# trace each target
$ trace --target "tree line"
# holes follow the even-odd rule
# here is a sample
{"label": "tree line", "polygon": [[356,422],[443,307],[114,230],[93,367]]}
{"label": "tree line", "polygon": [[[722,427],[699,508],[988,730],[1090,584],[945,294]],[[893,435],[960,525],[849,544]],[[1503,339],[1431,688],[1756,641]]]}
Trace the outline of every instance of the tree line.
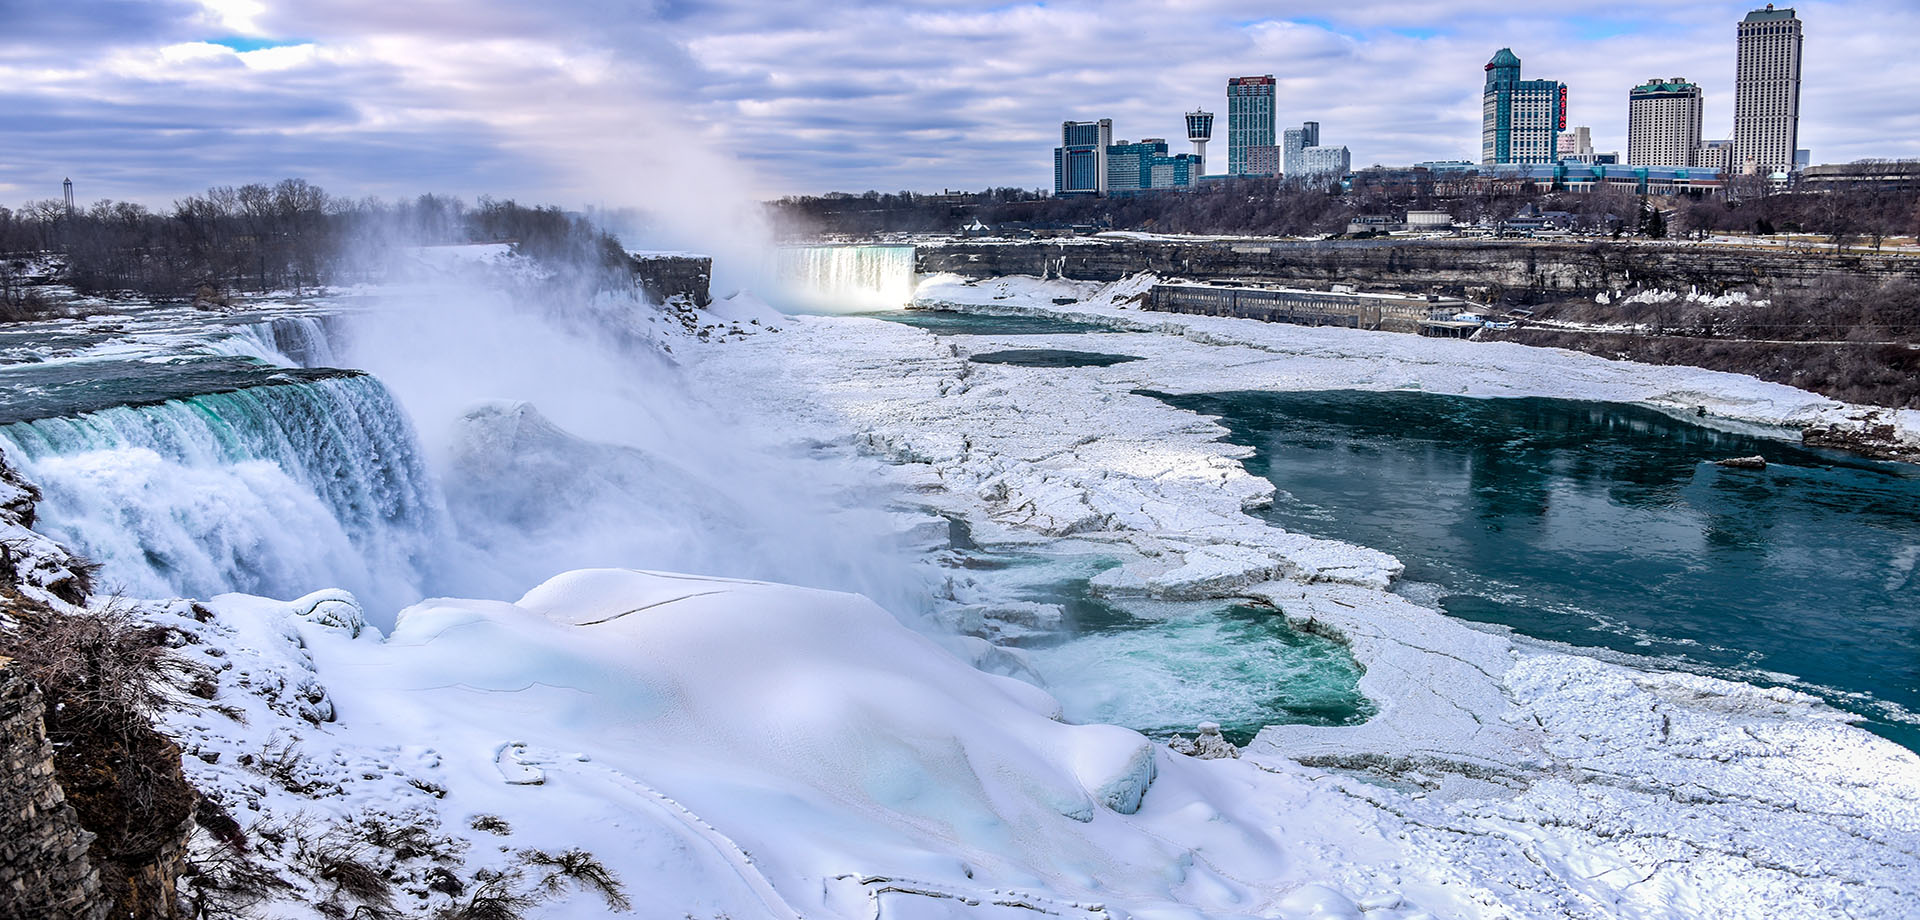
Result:
{"label": "tree line", "polygon": [[[1054,197],[1039,189],[990,188],[981,192],[933,195],[910,192],[790,196],[768,203],[778,229],[788,238],[889,233],[951,233],[976,220],[996,229],[1063,230],[1077,228],[1175,233],[1298,236],[1345,233],[1353,220],[1368,216],[1403,216],[1407,210],[1445,210],[1460,224],[1494,223],[1530,210],[1562,213],[1573,230],[1674,237],[1732,233],[1806,233],[1841,243],[1864,240],[1878,246],[1886,237],[1920,234],[1920,182],[1863,182],[1858,185],[1775,189],[1762,177],[1734,177],[1723,193],[1688,192],[1673,196],[1645,196],[1616,185],[1580,192],[1540,187],[1533,182],[1399,170],[1356,171],[1350,184],[1256,177],[1210,181],[1195,189],[1109,197]],[[1920,172],[1920,163],[1878,166],[1882,173]]]}
{"label": "tree line", "polygon": [[363,280],[380,270],[397,248],[514,240],[524,255],[572,265],[608,268],[625,265],[620,242],[580,214],[482,197],[473,207],[456,198],[428,194],[400,202],[334,196],[304,179],[290,178],[271,185],[220,186],[176,200],[170,208],[152,209],[135,202],[104,200],[69,213],[62,201],[38,201],[0,211],[0,296],[0,309],[22,295],[21,275],[30,269],[29,255],[53,255],[64,268],[60,280],[87,294],[127,292],[162,298],[222,298],[230,293],[299,290]]}

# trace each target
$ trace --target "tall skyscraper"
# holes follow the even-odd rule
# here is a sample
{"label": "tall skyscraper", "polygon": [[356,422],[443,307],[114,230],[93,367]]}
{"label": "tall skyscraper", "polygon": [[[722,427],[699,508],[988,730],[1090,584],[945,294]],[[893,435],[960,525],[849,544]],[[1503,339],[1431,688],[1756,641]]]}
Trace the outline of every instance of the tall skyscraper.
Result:
{"label": "tall skyscraper", "polygon": [[1677,77],[1664,81],[1651,79],[1629,91],[1628,165],[1693,166],[1702,140],[1703,93],[1699,86]]}
{"label": "tall skyscraper", "polygon": [[1771,3],[1765,9],[1752,11],[1739,23],[1734,132],[1734,171],[1749,169],[1765,174],[1793,170],[1797,148],[1802,47],[1802,24],[1792,8],[1776,10]]}
{"label": "tall skyscraper", "polygon": [[1319,127],[1318,122],[1303,122],[1301,127],[1287,129],[1283,134],[1283,150],[1281,171],[1283,175],[1291,177],[1299,175],[1304,167],[1301,158],[1304,149],[1319,146]]}
{"label": "tall skyscraper", "polygon": [[1556,155],[1556,134],[1566,127],[1567,87],[1562,82],[1546,80],[1521,80],[1521,61],[1510,49],[1502,48],[1485,67],[1486,80],[1483,92],[1483,126],[1482,163],[1488,165],[1509,163],[1546,164],[1554,162]]}
{"label": "tall skyscraper", "polygon": [[1055,196],[1104,195],[1108,189],[1108,149],[1112,144],[1112,119],[1085,122],[1062,122],[1062,146],[1054,148]]}
{"label": "tall skyscraper", "polygon": [[1258,146],[1275,147],[1275,79],[1270,75],[1231,77],[1227,86],[1228,108],[1228,174],[1239,175],[1247,173],[1247,149]]}

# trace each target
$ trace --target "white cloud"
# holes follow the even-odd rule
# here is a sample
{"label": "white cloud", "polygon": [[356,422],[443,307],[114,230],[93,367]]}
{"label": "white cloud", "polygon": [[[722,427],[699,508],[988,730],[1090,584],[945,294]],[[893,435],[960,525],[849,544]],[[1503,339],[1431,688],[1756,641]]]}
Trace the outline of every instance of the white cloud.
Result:
{"label": "white cloud", "polygon": [[[835,5],[663,0],[639,7],[602,0],[419,0],[209,0],[183,10],[100,1],[96,44],[0,43],[0,126],[20,153],[0,168],[0,181],[37,189],[70,168],[110,194],[165,198],[206,184],[302,173],[339,191],[488,191],[576,203],[619,203],[621,196],[688,196],[697,208],[724,190],[756,195],[843,190],[1047,185],[1056,125],[1066,118],[1114,117],[1120,137],[1181,136],[1180,113],[1201,105],[1224,116],[1224,79],[1245,72],[1277,75],[1281,124],[1319,120],[1325,141],[1349,145],[1358,164],[1467,156],[1477,148],[1481,65],[1499,46],[1513,46],[1531,75],[1570,82],[1571,123],[1592,126],[1601,149],[1623,148],[1627,89],[1647,76],[1687,76],[1706,87],[1708,136],[1730,131],[1734,25],[1748,3],[1620,0],[1601,9],[1516,7],[1507,0],[1323,0],[1255,5],[1224,0],[1057,0],[1026,3],[853,0]],[[1798,7],[1808,29],[1802,141],[1822,160],[1920,155],[1920,76],[1905,65],[1907,36],[1920,33],[1920,10],[1904,0],[1813,0]],[[209,41],[235,34],[301,43],[240,53]],[[142,169],[136,157],[160,132],[169,162]],[[204,132],[204,147],[178,140],[181,123]]]}

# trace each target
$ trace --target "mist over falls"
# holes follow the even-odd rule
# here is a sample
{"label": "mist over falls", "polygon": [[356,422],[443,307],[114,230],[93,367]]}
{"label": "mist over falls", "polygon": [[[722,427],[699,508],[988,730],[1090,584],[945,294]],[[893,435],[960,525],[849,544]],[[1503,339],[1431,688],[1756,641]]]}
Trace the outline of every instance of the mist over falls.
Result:
{"label": "mist over falls", "polygon": [[[43,491],[41,528],[102,565],[102,585],[137,596],[209,596],[234,591],[286,598],[329,586],[351,589],[383,627],[400,608],[433,594],[510,599],[557,573],[586,566],[639,567],[781,581],[867,593],[899,612],[911,612],[927,591],[896,541],[885,503],[842,458],[805,454],[733,418],[739,407],[716,406],[683,384],[665,341],[665,312],[630,293],[582,297],[576,286],[502,274],[499,267],[457,266],[402,285],[339,299],[320,315],[282,316],[167,339],[160,358],[144,361],[148,390],[177,369],[197,369],[196,386],[229,392],[187,396],[129,390],[112,405],[0,426],[0,446]],[[53,363],[16,368],[20,393],[41,389],[64,368],[99,368],[96,362]],[[368,375],[276,371],[268,365],[366,368]],[[236,356],[218,359],[180,356],[184,351]]]}
{"label": "mist over falls", "polygon": [[135,596],[208,596],[229,591],[271,594],[300,593],[329,585],[348,587],[374,605],[390,606],[417,598],[433,579],[434,556],[444,537],[445,517],[408,421],[376,379],[355,376],[272,385],[16,423],[0,429],[7,454],[42,491],[40,528],[102,566],[103,583]]}
{"label": "mist over falls", "polygon": [[776,251],[776,276],[788,285],[797,307],[814,312],[836,313],[898,309],[907,305],[912,298],[916,280],[915,247],[903,245],[827,245],[782,247]]}

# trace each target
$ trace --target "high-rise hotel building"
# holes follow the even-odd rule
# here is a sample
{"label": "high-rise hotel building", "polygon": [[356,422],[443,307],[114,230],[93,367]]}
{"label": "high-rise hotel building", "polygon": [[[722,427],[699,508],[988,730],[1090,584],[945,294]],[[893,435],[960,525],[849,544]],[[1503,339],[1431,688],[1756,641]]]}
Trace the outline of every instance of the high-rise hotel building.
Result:
{"label": "high-rise hotel building", "polygon": [[1733,169],[1738,172],[1750,169],[1762,174],[1794,170],[1798,139],[1799,99],[1802,51],[1802,24],[1792,9],[1775,9],[1770,3],[1765,9],[1752,11],[1739,23],[1734,130]]}
{"label": "high-rise hotel building", "polygon": [[[1248,159],[1250,147],[1275,147],[1275,78],[1270,74],[1261,76],[1246,76],[1230,78],[1227,85],[1228,113],[1228,175],[1240,175],[1252,173]],[[1265,170],[1269,174],[1278,170],[1276,165]]]}
{"label": "high-rise hotel building", "polygon": [[1548,164],[1555,162],[1558,132],[1566,128],[1567,87],[1562,82],[1546,80],[1520,80],[1521,61],[1510,49],[1503,48],[1485,65],[1486,79],[1483,95],[1483,130],[1482,163],[1488,165],[1511,163]]}
{"label": "high-rise hotel building", "polygon": [[1091,195],[1100,196],[1108,193],[1108,149],[1113,143],[1111,118],[1096,121],[1062,122],[1061,146],[1054,148],[1054,191],[1056,196]]}
{"label": "high-rise hotel building", "polygon": [[1630,90],[1627,164],[1638,165],[1692,167],[1702,139],[1703,101],[1701,87],[1677,77],[1665,81],[1652,79]]}

